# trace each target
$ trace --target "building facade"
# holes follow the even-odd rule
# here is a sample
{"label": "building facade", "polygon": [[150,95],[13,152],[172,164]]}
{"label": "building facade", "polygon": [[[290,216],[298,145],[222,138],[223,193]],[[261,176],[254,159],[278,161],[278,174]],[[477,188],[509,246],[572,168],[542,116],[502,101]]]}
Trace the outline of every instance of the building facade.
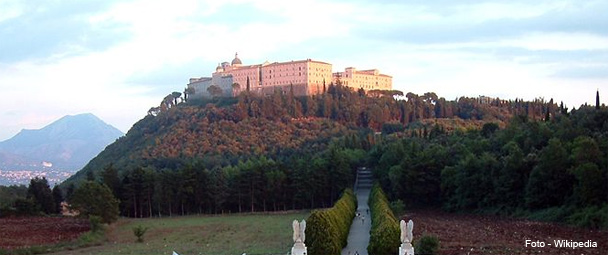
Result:
{"label": "building facade", "polygon": [[392,90],[392,77],[384,74],[380,74],[378,69],[362,70],[357,70],[353,67],[347,67],[344,72],[337,72],[333,74],[333,79],[334,83],[340,82],[344,86],[350,87],[356,90],[362,88],[366,91],[373,90]]}
{"label": "building facade", "polygon": [[323,93],[323,88],[334,82],[341,81],[343,85],[357,89],[362,88],[366,90],[375,89],[392,89],[392,77],[381,74],[376,69],[359,71],[352,67],[348,68],[342,73],[332,73],[332,65],[328,63],[309,59],[286,62],[265,63],[254,65],[244,65],[235,53],[235,58],[230,62],[219,63],[211,77],[191,78],[188,87],[193,89],[194,93],[190,98],[210,97],[209,88],[214,85],[222,90],[215,96],[235,96],[246,90],[259,94],[270,94],[279,88],[284,94],[293,88],[295,95],[313,95]]}

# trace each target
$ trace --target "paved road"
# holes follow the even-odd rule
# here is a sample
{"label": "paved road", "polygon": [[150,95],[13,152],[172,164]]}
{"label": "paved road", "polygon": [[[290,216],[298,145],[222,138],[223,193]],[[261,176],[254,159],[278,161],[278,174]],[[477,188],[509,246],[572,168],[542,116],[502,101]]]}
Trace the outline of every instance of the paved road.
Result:
{"label": "paved road", "polygon": [[351,226],[348,238],[348,243],[346,247],[342,250],[342,255],[354,255],[356,251],[360,255],[368,255],[367,248],[369,242],[371,225],[371,218],[369,212],[368,199],[370,191],[370,188],[358,188],[356,192],[358,204],[358,208],[357,210],[362,216],[358,217],[356,215]]}

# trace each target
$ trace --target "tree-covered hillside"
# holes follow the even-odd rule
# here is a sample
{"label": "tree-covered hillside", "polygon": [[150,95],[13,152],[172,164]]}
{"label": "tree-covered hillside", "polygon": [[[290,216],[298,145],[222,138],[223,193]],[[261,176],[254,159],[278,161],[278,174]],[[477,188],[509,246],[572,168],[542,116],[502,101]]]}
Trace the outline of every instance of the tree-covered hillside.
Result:
{"label": "tree-covered hillside", "polygon": [[210,103],[193,101],[179,104],[177,99],[163,100],[162,111],[147,116],[134,125],[127,135],[108,147],[94,159],[81,171],[71,178],[67,183],[83,179],[89,171],[97,173],[110,164],[122,170],[151,166],[158,168],[174,168],[184,164],[197,162],[209,167],[230,165],[254,156],[266,156],[272,158],[283,158],[299,153],[307,154],[322,151],[333,137],[379,131],[390,133],[403,130],[407,127],[421,131],[438,123],[446,130],[476,128],[489,121],[502,124],[516,114],[526,114],[531,119],[543,119],[548,114],[555,115],[559,108],[551,101],[535,100],[534,102],[508,101],[498,99],[484,100],[464,97],[451,102],[432,93],[425,93],[422,97],[409,92],[401,101],[378,92],[366,96],[362,91],[355,92],[346,87],[329,85],[326,94],[307,97],[294,97],[292,93],[283,94],[278,92],[265,98],[244,93],[236,99],[219,99]]}
{"label": "tree-covered hillside", "polygon": [[267,96],[257,96],[246,92],[235,98],[182,102],[179,93],[172,93],[163,100],[160,107],[155,107],[124,136],[109,146],[83,169],[63,184],[69,198],[73,185],[85,179],[103,181],[121,201],[121,213],[128,216],[141,217],[157,215],[231,211],[259,211],[323,207],[331,205],[345,187],[352,186],[355,167],[364,163],[367,151],[386,135],[395,133],[398,137],[431,136],[440,132],[455,133],[480,126],[489,121],[496,122],[501,126],[514,115],[525,114],[531,119],[545,119],[560,113],[553,101],[536,100],[532,102],[512,101],[484,98],[462,98],[452,101],[437,97],[433,92],[420,96],[409,92],[404,98],[402,93],[394,91],[353,91],[346,87],[330,85],[324,94],[306,97],[296,97],[291,93],[276,92]]}

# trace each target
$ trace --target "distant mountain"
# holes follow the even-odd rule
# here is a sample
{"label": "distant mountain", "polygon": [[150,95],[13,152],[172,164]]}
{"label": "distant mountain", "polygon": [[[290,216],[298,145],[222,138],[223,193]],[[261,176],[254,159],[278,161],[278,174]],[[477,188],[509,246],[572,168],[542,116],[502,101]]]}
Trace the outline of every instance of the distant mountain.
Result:
{"label": "distant mountain", "polygon": [[71,116],[65,116],[41,129],[33,130],[23,130],[13,137],[0,143],[0,164],[7,168],[12,168],[19,167],[23,169],[23,165],[41,164],[44,162],[52,163],[53,168],[72,170],[78,170],[105,148],[109,144],[113,142],[118,138],[124,134],[121,131],[110,125],[105,123],[93,114],[88,113]]}

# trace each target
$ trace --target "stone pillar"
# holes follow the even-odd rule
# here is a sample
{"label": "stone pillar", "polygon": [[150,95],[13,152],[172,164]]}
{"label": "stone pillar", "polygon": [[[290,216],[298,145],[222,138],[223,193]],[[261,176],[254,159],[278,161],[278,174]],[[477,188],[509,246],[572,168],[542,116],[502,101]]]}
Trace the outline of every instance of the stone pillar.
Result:
{"label": "stone pillar", "polygon": [[414,255],[414,247],[410,244],[412,243],[403,243],[399,248],[399,255]]}
{"label": "stone pillar", "polygon": [[291,255],[307,255],[307,248],[304,243],[295,243],[291,250]]}

